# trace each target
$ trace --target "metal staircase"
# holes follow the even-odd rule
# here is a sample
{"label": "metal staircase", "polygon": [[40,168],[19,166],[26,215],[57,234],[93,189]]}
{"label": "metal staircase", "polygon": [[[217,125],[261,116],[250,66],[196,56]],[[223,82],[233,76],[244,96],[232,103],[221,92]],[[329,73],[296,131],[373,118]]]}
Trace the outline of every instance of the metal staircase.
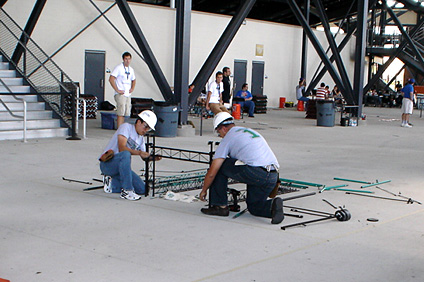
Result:
{"label": "metal staircase", "polygon": [[[66,137],[68,134],[68,128],[60,128],[60,119],[52,119],[53,113],[51,110],[46,110],[46,102],[39,102],[37,94],[32,95],[28,95],[31,91],[31,87],[24,84],[24,79],[17,76],[16,70],[9,70],[9,63],[3,62],[3,58],[0,54],[0,78],[6,86],[0,84],[0,100],[4,102],[0,104],[0,140],[15,140],[23,138],[23,133],[24,121],[20,118],[12,116],[3,104],[4,103],[11,112],[16,115],[23,116],[23,103],[15,98],[9,93],[9,89],[16,94],[16,97],[25,99],[27,106],[26,138],[35,138]],[[26,94],[24,95],[17,95],[19,94]]]}

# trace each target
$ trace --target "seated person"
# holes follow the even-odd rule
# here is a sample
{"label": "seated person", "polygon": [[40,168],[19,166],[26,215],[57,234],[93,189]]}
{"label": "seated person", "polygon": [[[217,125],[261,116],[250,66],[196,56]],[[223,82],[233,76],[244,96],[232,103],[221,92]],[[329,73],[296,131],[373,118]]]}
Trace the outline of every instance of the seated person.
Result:
{"label": "seated person", "polygon": [[310,101],[309,100],[309,98],[304,96],[305,93],[306,81],[304,78],[300,78],[299,83],[296,87],[296,96],[298,101],[302,101],[305,102],[305,109],[306,107],[306,102]]}
{"label": "seated person", "polygon": [[248,113],[249,117],[254,117],[254,114],[255,104],[252,100],[253,98],[252,94],[248,91],[248,84],[246,83],[245,82],[242,86],[242,90],[239,90],[235,96],[237,98],[241,98],[245,100],[243,101],[236,101],[236,103],[240,104],[241,108],[245,107],[248,108]]}

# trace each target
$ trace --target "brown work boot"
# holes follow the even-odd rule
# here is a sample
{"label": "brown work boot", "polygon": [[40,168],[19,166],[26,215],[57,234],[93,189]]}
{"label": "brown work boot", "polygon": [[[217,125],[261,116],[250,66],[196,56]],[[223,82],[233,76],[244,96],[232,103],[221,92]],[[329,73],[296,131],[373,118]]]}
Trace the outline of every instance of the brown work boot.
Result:
{"label": "brown work boot", "polygon": [[212,206],[208,208],[203,208],[202,207],[201,212],[208,215],[223,216],[228,216],[229,214],[229,208],[227,207],[223,208],[218,206]]}

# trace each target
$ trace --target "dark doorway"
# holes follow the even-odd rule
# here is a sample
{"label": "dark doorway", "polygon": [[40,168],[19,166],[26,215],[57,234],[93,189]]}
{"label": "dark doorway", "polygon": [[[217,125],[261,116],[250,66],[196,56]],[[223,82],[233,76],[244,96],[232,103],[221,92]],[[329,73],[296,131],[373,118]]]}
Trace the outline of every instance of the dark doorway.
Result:
{"label": "dark doorway", "polygon": [[264,66],[265,62],[263,61],[253,61],[252,64],[252,80],[251,91],[252,95],[259,96],[263,96],[264,75]]}
{"label": "dark doorway", "polygon": [[234,60],[234,72],[233,76],[234,80],[233,86],[234,88],[234,92],[233,97],[240,89],[241,91],[242,84],[246,82],[247,64],[247,60]]}
{"label": "dark doorway", "polygon": [[85,50],[85,65],[84,88],[84,94],[94,95],[98,98],[98,102],[99,106],[104,100],[105,76],[105,51],[89,50]]}

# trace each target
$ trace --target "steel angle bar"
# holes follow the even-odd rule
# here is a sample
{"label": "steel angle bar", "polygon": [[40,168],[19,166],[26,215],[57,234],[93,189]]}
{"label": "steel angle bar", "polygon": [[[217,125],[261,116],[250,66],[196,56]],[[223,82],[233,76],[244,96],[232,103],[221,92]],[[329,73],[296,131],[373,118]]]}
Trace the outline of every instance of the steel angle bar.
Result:
{"label": "steel angle bar", "polygon": [[328,190],[339,188],[349,186],[346,184],[342,184],[344,185],[338,185],[326,187],[323,188],[318,192],[321,193]]}
{"label": "steel angle bar", "polygon": [[337,188],[333,190],[342,191],[353,192],[364,193],[368,193],[372,194],[376,192],[366,190],[362,190],[348,189],[341,188]]}
{"label": "steel angle bar", "polygon": [[314,183],[302,181],[289,179],[281,178],[280,179],[281,182],[285,182],[299,184],[303,184],[308,186],[321,187],[326,185]]}
{"label": "steel angle bar", "polygon": [[408,203],[412,203],[413,202],[409,200],[399,199],[392,198],[379,196],[375,195],[369,195],[363,194],[352,192],[346,192],[346,194],[367,197],[378,199],[382,199],[396,201],[404,202]]}
{"label": "steel angle bar", "polygon": [[391,182],[391,180],[384,180],[386,181],[382,181],[378,182],[378,181],[375,183],[370,184],[361,186],[361,188],[366,188],[382,184]]}
{"label": "steel angle bar", "polygon": [[335,177],[332,179],[336,180],[345,181],[359,183],[365,184],[369,184],[372,182],[367,181],[369,182],[365,181],[358,180],[348,179]]}

